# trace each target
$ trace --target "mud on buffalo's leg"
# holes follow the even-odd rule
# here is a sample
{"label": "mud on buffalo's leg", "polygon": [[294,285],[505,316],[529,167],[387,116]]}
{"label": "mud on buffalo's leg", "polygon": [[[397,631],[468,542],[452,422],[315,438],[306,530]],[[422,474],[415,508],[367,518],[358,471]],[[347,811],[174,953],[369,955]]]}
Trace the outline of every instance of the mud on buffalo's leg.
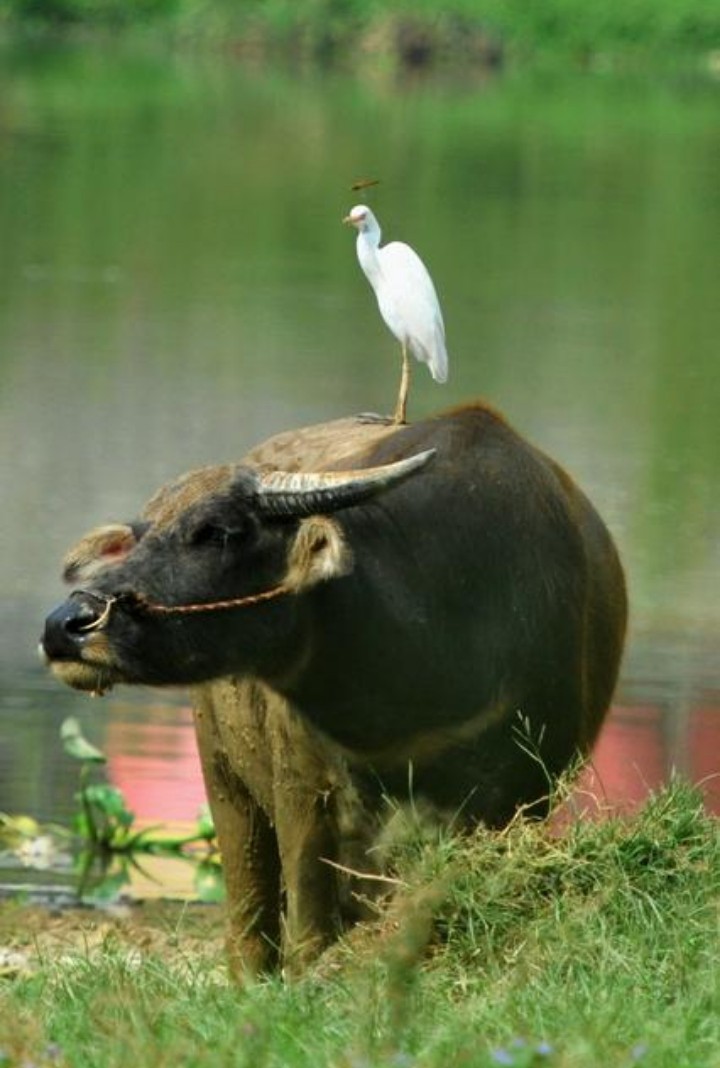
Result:
{"label": "mud on buffalo's leg", "polygon": [[266,815],[254,800],[241,780],[229,768],[227,754],[222,747],[211,705],[200,703],[195,711],[196,732],[205,785],[221,852],[226,889],[229,925],[228,952],[232,972],[238,980],[270,970],[277,966],[281,939],[280,922],[280,865],[275,834]]}
{"label": "mud on buffalo's leg", "polygon": [[338,870],[329,862],[337,861],[339,849],[339,829],[330,790],[310,794],[307,790],[297,791],[284,789],[278,784],[284,795],[281,800],[276,790],[276,823],[286,897],[284,944],[285,967],[288,974],[298,973],[327,946],[337,938],[342,928]]}

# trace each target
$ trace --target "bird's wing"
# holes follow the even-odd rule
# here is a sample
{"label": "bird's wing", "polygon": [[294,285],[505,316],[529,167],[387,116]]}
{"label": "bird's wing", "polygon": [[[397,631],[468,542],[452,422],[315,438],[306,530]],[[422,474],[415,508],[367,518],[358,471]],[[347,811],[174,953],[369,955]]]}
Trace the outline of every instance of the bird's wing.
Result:
{"label": "bird's wing", "polygon": [[435,288],[428,271],[420,258],[410,246],[401,242],[393,242],[380,249],[378,255],[382,276],[382,297],[381,310],[385,316],[383,304],[387,304],[387,310],[401,326],[402,333],[411,351],[416,358],[428,364],[435,380],[442,382],[447,378],[447,358],[443,317]]}

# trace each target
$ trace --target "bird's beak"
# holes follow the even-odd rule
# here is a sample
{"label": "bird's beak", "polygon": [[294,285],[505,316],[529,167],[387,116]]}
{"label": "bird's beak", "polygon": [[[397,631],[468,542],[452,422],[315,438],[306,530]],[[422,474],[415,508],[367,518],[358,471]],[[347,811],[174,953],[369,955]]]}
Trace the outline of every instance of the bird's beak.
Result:
{"label": "bird's beak", "polygon": [[354,221],[351,215],[346,215],[348,216],[343,217],[342,221],[344,224],[348,224],[353,225]]}

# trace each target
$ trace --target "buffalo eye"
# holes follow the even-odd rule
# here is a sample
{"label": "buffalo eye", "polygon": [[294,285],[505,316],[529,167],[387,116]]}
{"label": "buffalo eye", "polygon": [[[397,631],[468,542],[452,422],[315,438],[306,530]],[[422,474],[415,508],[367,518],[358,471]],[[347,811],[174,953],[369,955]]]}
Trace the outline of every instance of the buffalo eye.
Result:
{"label": "buffalo eye", "polygon": [[225,545],[228,539],[228,533],[227,529],[218,525],[210,523],[202,523],[191,532],[189,539],[190,544],[194,547],[201,547],[211,545]]}
{"label": "buffalo eye", "polygon": [[187,540],[190,545],[195,548],[212,547],[216,546],[225,548],[234,543],[244,542],[248,540],[254,525],[248,520],[242,520],[238,522],[227,523],[210,520],[203,520],[196,523],[188,533]]}

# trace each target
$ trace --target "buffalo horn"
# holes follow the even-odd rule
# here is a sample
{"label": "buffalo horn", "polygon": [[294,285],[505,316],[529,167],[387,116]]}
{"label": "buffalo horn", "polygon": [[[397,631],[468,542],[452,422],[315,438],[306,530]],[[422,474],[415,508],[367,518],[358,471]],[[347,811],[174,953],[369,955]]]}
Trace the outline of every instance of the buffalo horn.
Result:
{"label": "buffalo horn", "polygon": [[349,471],[307,472],[292,472],[275,471],[259,475],[257,484],[258,502],[265,513],[275,515],[299,516],[333,511],[356,503],[395,484],[426,465],[436,452],[434,448],[405,459],[379,466]]}

